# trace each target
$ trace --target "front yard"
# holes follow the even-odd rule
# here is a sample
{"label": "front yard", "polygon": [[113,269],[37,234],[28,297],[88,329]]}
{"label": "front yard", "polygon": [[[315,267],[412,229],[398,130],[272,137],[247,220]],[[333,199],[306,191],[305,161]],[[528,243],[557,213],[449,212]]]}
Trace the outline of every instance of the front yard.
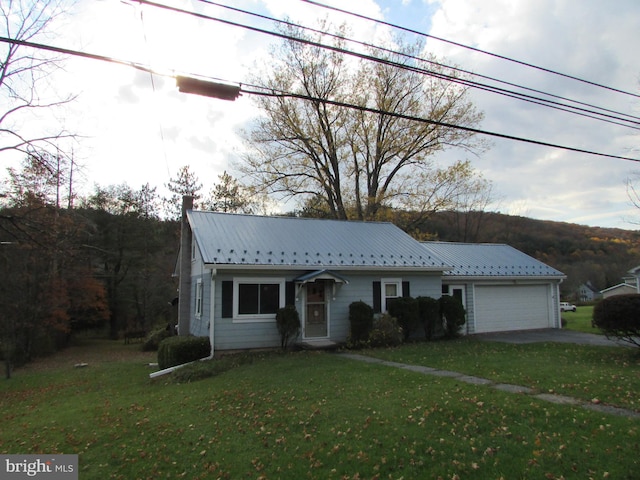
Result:
{"label": "front yard", "polygon": [[[128,346],[101,341],[78,347],[53,367],[31,366],[17,372],[12,380],[0,382],[0,453],[79,453],[81,479],[231,478],[414,479],[636,478],[640,453],[640,421],[588,411],[578,407],[555,405],[525,396],[388,367],[352,361],[330,353],[311,352],[258,354],[251,361],[206,380],[176,385],[167,377],[149,381],[149,363],[156,357],[138,353],[138,345]],[[640,390],[640,362],[631,349],[566,345],[508,345],[464,339],[455,342],[427,343],[365,353],[399,361],[449,369],[532,387],[542,392],[551,390],[639,410],[637,395]],[[73,368],[84,358],[83,352],[93,355],[86,368]]]}
{"label": "front yard", "polygon": [[581,306],[583,305],[577,307],[576,312],[562,312],[562,317],[565,322],[564,328],[571,330],[595,334],[602,334],[599,329],[592,327],[592,323],[593,306]]}

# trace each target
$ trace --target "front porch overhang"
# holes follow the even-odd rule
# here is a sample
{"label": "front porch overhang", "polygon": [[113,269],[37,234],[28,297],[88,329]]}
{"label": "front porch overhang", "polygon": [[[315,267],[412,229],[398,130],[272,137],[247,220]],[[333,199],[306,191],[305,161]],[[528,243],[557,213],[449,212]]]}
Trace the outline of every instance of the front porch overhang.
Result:
{"label": "front porch overhang", "polygon": [[328,270],[324,269],[322,270],[318,270],[306,273],[295,278],[294,281],[297,284],[305,284],[310,282],[314,282],[318,280],[332,280],[338,284],[347,284],[349,283],[347,279],[341,275],[335,272]]}

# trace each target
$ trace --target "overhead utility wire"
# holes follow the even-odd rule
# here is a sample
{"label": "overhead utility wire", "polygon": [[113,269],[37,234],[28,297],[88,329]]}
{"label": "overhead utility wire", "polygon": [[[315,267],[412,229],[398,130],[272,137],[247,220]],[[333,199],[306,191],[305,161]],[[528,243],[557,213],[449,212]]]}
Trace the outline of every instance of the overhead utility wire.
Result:
{"label": "overhead utility wire", "polygon": [[[401,56],[408,59],[423,62],[443,68],[492,81],[502,84],[540,94],[550,97],[618,115],[640,121],[640,117],[584,102],[559,95],[503,80],[428,59],[408,54],[377,45],[341,36],[333,33],[310,27],[305,26],[289,21],[280,19],[234,7],[210,0],[196,0],[202,3],[214,6],[277,23],[298,28],[332,38],[345,40],[358,45],[379,50],[384,52]],[[577,109],[577,107],[562,104],[554,101],[555,104]],[[553,102],[549,100],[536,97],[528,97],[538,99],[543,102]],[[590,112],[596,115],[605,115],[597,112],[581,109],[586,112]],[[629,120],[619,117],[611,117],[623,121]],[[571,113],[576,113],[571,110],[559,109]],[[600,118],[584,115],[590,118],[601,120]],[[629,126],[615,122],[609,122],[623,126]],[[525,95],[518,92],[512,92],[516,95]],[[522,98],[512,96],[513,98],[525,100]],[[538,104],[546,106],[546,104],[538,103]]]}
{"label": "overhead utility wire", "polygon": [[[572,147],[500,133],[433,120],[423,118],[385,110],[326,99],[319,98],[306,95],[287,92],[247,90],[241,86],[240,92],[252,95],[285,98],[292,98],[315,102],[372,113],[380,115],[388,116],[460,130],[483,135],[532,144],[592,155],[631,161],[640,163],[640,159],[631,158]],[[270,90],[265,87],[246,85],[265,90]]]}
{"label": "overhead utility wire", "polygon": [[640,98],[640,95],[630,92],[601,84],[588,80],[522,61],[456,42],[391,23],[346,10],[331,6],[312,0],[300,0],[316,6],[335,11],[397,29],[421,36],[429,38],[491,56],[528,67],[573,80],[626,95]]}
{"label": "overhead utility wire", "polygon": [[[241,83],[240,92],[254,95],[276,97],[286,97],[318,102],[383,115],[436,125],[459,130],[511,140],[555,148],[592,155],[636,162],[640,162],[639,159],[598,152],[520,137],[477,129],[403,114],[340,102],[287,92],[280,92],[261,86],[244,84],[247,86],[264,90],[260,91],[243,89]],[[112,57],[48,45],[3,37],[0,37],[0,42],[40,49],[75,56],[118,64],[131,67],[146,72],[176,78],[176,74],[159,73],[149,67],[136,62],[117,59]],[[216,78],[199,76],[210,80],[221,81],[227,84],[235,83]]]}
{"label": "overhead utility wire", "polygon": [[[640,125],[640,121],[635,121],[587,110],[548,100],[479,83],[445,74],[407,65],[373,56],[310,40],[301,38],[232,21],[155,2],[148,0],[134,0],[140,3],[164,9],[177,13],[181,13],[204,19],[269,35],[288,40],[293,40],[308,45],[329,50],[367,60],[432,76],[446,80],[522,100],[598,120],[630,128],[638,129],[640,128],[580,113],[581,110],[597,115],[616,119],[621,121]],[[560,105],[567,108],[554,107],[554,104]],[[567,110],[573,109],[578,111]]]}

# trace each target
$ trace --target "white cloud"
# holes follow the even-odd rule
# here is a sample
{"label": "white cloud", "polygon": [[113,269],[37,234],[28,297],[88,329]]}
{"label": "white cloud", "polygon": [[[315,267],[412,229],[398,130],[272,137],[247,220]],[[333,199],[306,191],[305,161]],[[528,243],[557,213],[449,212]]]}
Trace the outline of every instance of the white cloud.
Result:
{"label": "white cloud", "polygon": [[[127,182],[135,188],[146,182],[162,187],[181,165],[190,164],[208,188],[223,170],[228,169],[241,147],[237,130],[258,114],[247,96],[228,102],[178,93],[172,79],[137,71],[127,67],[72,57],[58,77],[57,89],[81,95],[60,119],[68,129],[87,136],[74,151],[85,164],[90,181],[104,185]],[[326,3],[479,48],[640,94],[640,62],[637,55],[637,26],[640,22],[640,4],[635,0],[619,0],[606,6],[599,0],[412,0],[362,0],[347,4],[339,0],[327,0]],[[150,64],[158,71],[174,70],[235,81],[246,79],[256,61],[264,58],[276,39],[220,23],[124,2],[78,2],[78,9],[55,43],[61,46]],[[494,138],[492,149],[478,158],[470,158],[486,178],[493,181],[501,210],[549,219],[634,228],[621,219],[632,216],[624,186],[625,179],[638,168],[637,164]],[[634,131],[486,93],[473,91],[474,102],[487,114],[482,129],[618,155],[640,156],[640,136]],[[595,88],[430,39],[426,47],[463,68],[604,107],[640,115],[640,100]],[[317,19],[327,16],[335,23],[349,22],[353,37],[367,41],[388,36],[390,30],[295,0],[238,0],[233,6],[314,26]],[[175,0],[175,4],[213,16],[273,29],[273,24],[198,2]],[[443,163],[460,156],[461,152],[451,152],[439,158]]]}
{"label": "white cloud", "polygon": [[[469,0],[443,0],[429,2],[438,9],[433,18],[431,34],[502,55],[639,94],[640,63],[635,50],[640,7],[634,0],[622,0],[606,7],[597,0],[570,1],[566,0],[487,0],[480,2]],[[493,149],[473,163],[495,182],[497,192],[505,194],[507,203],[527,201],[532,216],[550,219],[635,228],[622,220],[630,211],[623,181],[639,166],[631,162],[505,141],[495,141]],[[487,115],[482,128],[522,137],[599,152],[628,156],[640,140],[637,131],[587,119],[490,94],[473,92],[476,103]],[[448,44],[429,40],[428,45],[439,53],[474,71],[566,97],[623,112],[638,114],[638,99],[610,92]]]}

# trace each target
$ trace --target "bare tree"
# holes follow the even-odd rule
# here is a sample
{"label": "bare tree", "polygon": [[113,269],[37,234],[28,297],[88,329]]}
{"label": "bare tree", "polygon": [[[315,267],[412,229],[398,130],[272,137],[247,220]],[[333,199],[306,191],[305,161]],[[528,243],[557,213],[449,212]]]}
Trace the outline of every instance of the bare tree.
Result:
{"label": "bare tree", "polygon": [[[56,150],[61,139],[76,136],[61,129],[50,130],[46,127],[32,128],[33,122],[27,122],[29,113],[60,107],[72,101],[76,96],[68,95],[60,98],[48,82],[52,74],[61,67],[61,59],[49,53],[15,43],[5,41],[0,43],[0,106],[0,148],[0,152],[16,150],[28,154],[30,150]],[[0,35],[17,42],[32,41],[47,37],[52,33],[54,24],[72,4],[61,0],[10,0],[0,2]]]}
{"label": "bare tree", "polygon": [[[455,203],[455,199],[473,180],[473,172],[467,162],[459,162],[450,167],[439,168],[433,161],[434,156],[448,148],[457,148],[473,152],[481,151],[486,145],[467,131],[443,127],[438,122],[470,127],[477,125],[483,117],[469,101],[465,89],[438,76],[426,76],[411,65],[423,46],[398,44],[395,48],[403,54],[373,52],[382,62],[358,62],[338,52],[290,39],[272,52],[271,67],[251,81],[270,88],[274,95],[259,97],[258,103],[264,113],[246,139],[250,148],[241,170],[252,179],[256,186],[288,198],[297,197],[303,204],[321,199],[329,216],[341,219],[354,218],[364,220],[378,219],[387,208],[403,208],[428,215],[434,211]],[[293,29],[287,34],[307,40],[303,32]],[[337,50],[345,46],[340,37],[332,37]],[[303,99],[277,94],[290,91]],[[357,108],[345,108],[346,103]]]}

